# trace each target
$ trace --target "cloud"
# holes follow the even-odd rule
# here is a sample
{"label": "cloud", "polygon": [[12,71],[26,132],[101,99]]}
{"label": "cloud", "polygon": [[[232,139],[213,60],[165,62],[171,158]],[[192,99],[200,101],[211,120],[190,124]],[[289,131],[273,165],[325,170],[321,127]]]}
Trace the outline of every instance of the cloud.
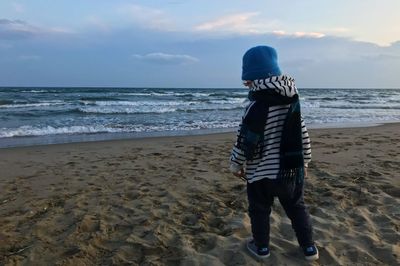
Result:
{"label": "cloud", "polygon": [[32,36],[38,32],[39,32],[39,29],[33,26],[28,24],[27,22],[20,20],[19,20],[0,19],[0,39],[21,39],[26,38]]}
{"label": "cloud", "polygon": [[156,53],[151,53],[143,55],[141,55],[135,54],[131,56],[136,59],[148,62],[160,64],[184,64],[197,62],[200,61],[196,58],[188,55],[180,54],[169,54],[158,52]]}
{"label": "cloud", "polygon": [[11,25],[15,24],[19,25],[21,24],[25,24],[27,23],[21,20],[14,20],[4,19],[0,19],[0,25]]}
{"label": "cloud", "polygon": [[317,38],[321,38],[325,36],[325,34],[317,32],[295,32],[293,35],[296,37],[306,37]]}
{"label": "cloud", "polygon": [[201,31],[231,31],[240,33],[244,33],[259,32],[259,26],[251,22],[250,19],[259,15],[259,12],[250,12],[246,13],[241,13],[224,16],[220,18],[207,22],[201,24],[196,26],[194,30]]}
{"label": "cloud", "polygon": [[118,8],[117,11],[120,14],[126,15],[129,21],[132,21],[142,27],[151,29],[162,30],[166,31],[175,30],[174,24],[172,20],[164,11],[160,10],[133,4],[128,4],[130,5],[125,5]]}
{"label": "cloud", "polygon": [[55,34],[73,34],[78,33],[74,30],[69,28],[63,27],[50,27],[48,28],[42,28],[42,33]]}
{"label": "cloud", "polygon": [[280,30],[274,30],[276,31],[272,31],[272,34],[279,36],[294,37],[303,38],[301,37],[316,38],[321,38],[327,36],[323,33],[317,32],[304,32],[300,31],[292,33],[288,33],[284,31]]}
{"label": "cloud", "polygon": [[75,32],[67,28],[57,27],[42,27],[34,25],[22,20],[0,19],[0,40],[3,39],[10,40],[25,39],[41,35],[56,34],[70,34]]}
{"label": "cloud", "polygon": [[320,38],[325,36],[325,34],[318,32],[309,32],[299,31],[291,33],[288,33],[282,30],[275,30],[273,29],[279,27],[279,22],[275,20],[271,21],[267,21],[262,19],[259,12],[248,12],[246,13],[241,13],[224,16],[215,20],[209,21],[196,26],[195,29],[196,31],[223,32],[228,32],[244,34],[266,34],[271,33],[278,36],[295,37]]}

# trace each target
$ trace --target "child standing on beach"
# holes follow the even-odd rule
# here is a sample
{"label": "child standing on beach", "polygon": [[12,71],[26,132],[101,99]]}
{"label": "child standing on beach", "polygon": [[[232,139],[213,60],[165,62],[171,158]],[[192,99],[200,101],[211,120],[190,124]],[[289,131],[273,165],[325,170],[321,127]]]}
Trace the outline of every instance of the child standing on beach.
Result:
{"label": "child standing on beach", "polygon": [[299,96],[293,78],[282,74],[278,65],[276,51],[272,47],[264,46],[258,46],[250,49],[243,55],[242,78],[243,82],[249,89],[249,98],[250,102],[246,108],[238,134],[237,140],[232,151],[230,169],[233,174],[247,180],[247,191],[253,239],[247,243],[248,250],[258,258],[266,258],[270,256],[269,241],[270,226],[269,218],[274,197],[278,198],[291,222],[299,244],[302,249],[307,260],[318,260],[318,250],[313,241],[310,217],[303,200],[303,191],[304,179],[308,165],[311,160],[311,150],[309,136],[300,112]]}

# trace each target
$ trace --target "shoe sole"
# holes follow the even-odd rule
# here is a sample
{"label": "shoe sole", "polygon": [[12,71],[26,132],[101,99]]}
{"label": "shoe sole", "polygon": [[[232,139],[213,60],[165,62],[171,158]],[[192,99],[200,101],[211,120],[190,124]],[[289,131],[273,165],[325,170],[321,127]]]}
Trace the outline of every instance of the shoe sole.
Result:
{"label": "shoe sole", "polygon": [[270,253],[267,255],[262,256],[253,251],[249,246],[249,244],[246,245],[248,250],[250,251],[250,253],[260,259],[265,259],[269,257],[270,255]]}
{"label": "shoe sole", "polygon": [[319,254],[318,253],[316,254],[311,256],[307,256],[305,257],[307,261],[312,261],[320,259],[319,258]]}

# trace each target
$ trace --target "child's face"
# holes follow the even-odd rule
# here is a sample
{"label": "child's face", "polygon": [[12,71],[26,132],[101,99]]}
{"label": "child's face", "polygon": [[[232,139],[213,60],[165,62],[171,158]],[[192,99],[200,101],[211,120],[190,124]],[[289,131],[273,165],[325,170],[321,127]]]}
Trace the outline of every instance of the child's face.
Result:
{"label": "child's face", "polygon": [[249,88],[251,88],[253,81],[249,80],[245,80],[244,82],[243,80],[243,85]]}

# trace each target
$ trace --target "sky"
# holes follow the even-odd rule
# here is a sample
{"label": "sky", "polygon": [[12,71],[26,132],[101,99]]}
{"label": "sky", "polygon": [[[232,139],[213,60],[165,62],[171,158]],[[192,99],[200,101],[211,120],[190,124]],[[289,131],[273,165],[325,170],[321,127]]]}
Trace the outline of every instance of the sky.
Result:
{"label": "sky", "polygon": [[241,72],[242,56],[249,48],[259,45],[268,45],[276,48],[281,69],[286,74],[295,78],[298,88],[400,88],[400,4],[400,0],[298,0],[294,1],[246,0],[148,0],[144,1],[114,0],[83,0],[77,1],[55,0],[0,0],[0,86],[75,86],[142,87],[241,88]]}

